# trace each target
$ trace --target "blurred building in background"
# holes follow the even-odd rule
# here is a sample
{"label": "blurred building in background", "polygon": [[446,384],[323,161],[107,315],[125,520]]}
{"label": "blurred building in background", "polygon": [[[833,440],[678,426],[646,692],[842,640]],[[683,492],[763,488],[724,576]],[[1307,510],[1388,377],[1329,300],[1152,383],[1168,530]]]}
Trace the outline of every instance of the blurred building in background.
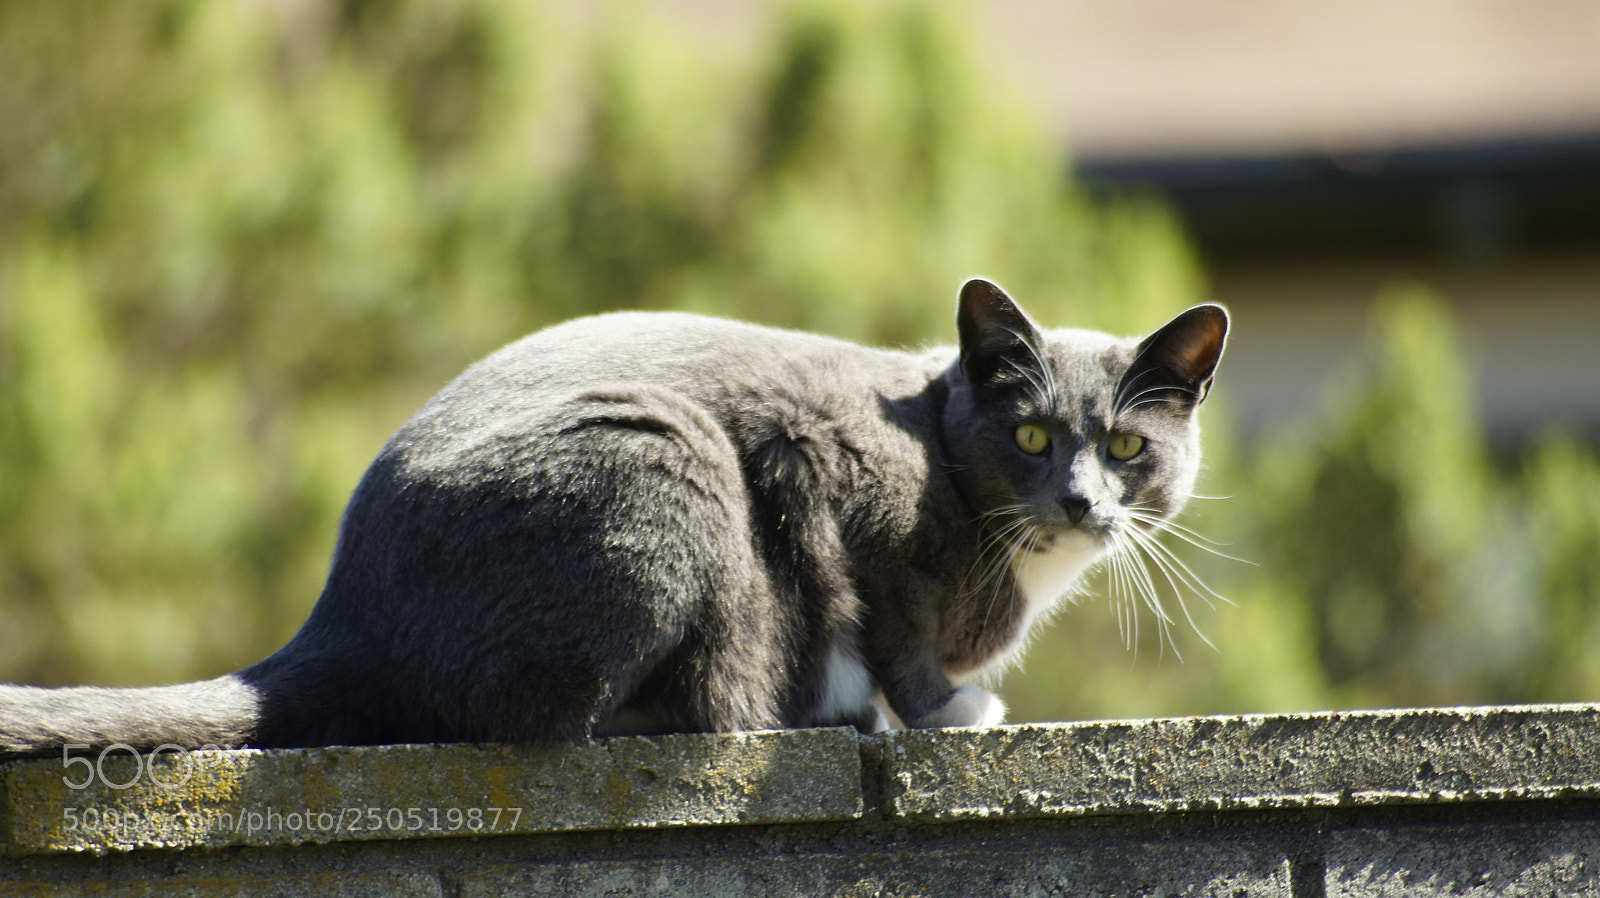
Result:
{"label": "blurred building in background", "polygon": [[[1159,185],[1179,206],[1210,267],[1217,297],[1238,307],[1241,329],[1228,384],[1246,426],[1293,410],[1307,390],[1361,339],[1365,305],[1388,279],[1417,278],[1441,291],[1458,311],[1491,434],[1506,439],[1553,418],[1600,426],[1600,5],[1582,0],[1433,0],[1396,4],[1374,0],[1308,5],[1245,0],[1196,5],[1169,0],[1126,3],[993,3],[996,19],[1061,86],[1058,96],[1083,176],[1102,183]],[[1045,32],[1060,36],[1055,55],[1039,52]]]}
{"label": "blurred building in background", "polygon": [[[1180,0],[984,0],[972,6],[989,31],[993,61],[1051,105],[1080,176],[1096,187],[1114,190],[1158,188],[1178,207],[1204,256],[1216,298],[1234,306],[1239,318],[1226,376],[1233,409],[1247,430],[1266,428],[1318,399],[1319,386],[1355,352],[1365,335],[1366,309],[1381,287],[1404,278],[1438,289],[1456,310],[1491,436],[1513,442],[1552,419],[1600,433],[1600,5],[1588,0],[1351,0],[1334,4],[1287,4],[1266,0],[1221,0],[1200,5]],[[716,42],[733,43],[753,33],[775,3],[738,0],[656,0]]]}

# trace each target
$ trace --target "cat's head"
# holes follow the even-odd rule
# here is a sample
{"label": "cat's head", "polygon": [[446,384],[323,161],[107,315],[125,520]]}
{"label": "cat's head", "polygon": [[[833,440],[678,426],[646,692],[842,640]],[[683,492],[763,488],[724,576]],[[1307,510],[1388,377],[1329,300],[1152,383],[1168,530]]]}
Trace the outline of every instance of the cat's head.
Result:
{"label": "cat's head", "polygon": [[947,375],[951,390],[945,416],[945,445],[957,470],[953,475],[972,506],[996,528],[1012,528],[1005,541],[1045,552],[1065,537],[1103,549],[1111,547],[1117,533],[1175,515],[1189,498],[1201,464],[1196,411],[1207,394],[1227,336],[1228,316],[1220,305],[1201,305],[1184,312],[1145,338],[1120,339],[1096,332],[1040,329],[998,285],[977,278],[962,287],[959,304],[960,361]]}

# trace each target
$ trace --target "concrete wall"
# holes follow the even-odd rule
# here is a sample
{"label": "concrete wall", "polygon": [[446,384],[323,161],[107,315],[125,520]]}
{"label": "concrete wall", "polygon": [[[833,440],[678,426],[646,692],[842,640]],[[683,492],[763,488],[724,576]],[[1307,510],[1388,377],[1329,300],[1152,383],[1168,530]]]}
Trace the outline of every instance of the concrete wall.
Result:
{"label": "concrete wall", "polygon": [[0,894],[485,896],[522,895],[866,896],[870,895],[1313,896],[1600,894],[1600,706],[1571,705],[1130,721],[894,733],[865,739],[846,729],[615,739],[562,747],[440,745],[185,753],[174,749],[138,759],[123,751],[7,764],[0,772]]}

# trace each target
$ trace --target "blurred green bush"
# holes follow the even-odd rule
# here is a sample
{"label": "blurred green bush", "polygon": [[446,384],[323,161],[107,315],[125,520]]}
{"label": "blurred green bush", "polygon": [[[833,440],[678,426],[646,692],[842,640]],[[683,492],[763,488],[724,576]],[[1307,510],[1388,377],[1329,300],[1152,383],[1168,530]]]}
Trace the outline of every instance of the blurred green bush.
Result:
{"label": "blurred green bush", "polygon": [[[0,0],[0,396],[0,680],[141,684],[215,674],[260,659],[293,633],[319,592],[341,507],[370,457],[410,411],[468,362],[520,334],[563,318],[619,307],[693,309],[896,345],[950,340],[954,288],[975,272],[1000,278],[1043,322],[1139,333],[1204,296],[1202,277],[1174,220],[1157,203],[1090,203],[1064,175],[1060,150],[1038,113],[978,69],[960,16],[945,4],[804,4],[788,10],[753,63],[715,57],[640,7],[611,7],[593,29],[517,0],[273,3],[226,0],[139,0],[116,4]],[[1003,686],[1018,719],[1291,709],[1325,705],[1594,698],[1599,684],[1600,468],[1589,448],[1553,435],[1518,465],[1497,469],[1483,449],[1444,304],[1413,291],[1379,303],[1372,364],[1292,433],[1257,448],[1238,447],[1219,413],[1210,412],[1212,488],[1237,498],[1198,502],[1190,523],[1256,567],[1182,550],[1185,559],[1237,604],[1195,614],[1218,650],[1181,631],[1163,647],[1147,625],[1131,653],[1100,601],[1069,611]]]}

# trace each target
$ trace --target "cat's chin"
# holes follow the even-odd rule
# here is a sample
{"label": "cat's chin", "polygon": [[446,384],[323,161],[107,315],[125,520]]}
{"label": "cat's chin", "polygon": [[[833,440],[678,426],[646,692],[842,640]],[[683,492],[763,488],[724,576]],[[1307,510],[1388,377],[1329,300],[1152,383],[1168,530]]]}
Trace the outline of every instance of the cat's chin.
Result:
{"label": "cat's chin", "polygon": [[1045,534],[1032,545],[1032,553],[1040,555],[1054,555],[1060,553],[1078,555],[1089,553],[1097,554],[1105,549],[1109,543],[1109,536],[1093,533],[1080,527],[1075,527],[1070,529]]}
{"label": "cat's chin", "polygon": [[1019,637],[1023,636],[1040,613],[1048,609],[1058,599],[1069,592],[1076,580],[1104,554],[1106,543],[1102,538],[1082,529],[1076,528],[1057,533],[1047,540],[1040,540],[1034,550],[1017,558],[1013,564],[1013,574],[1025,603],[1025,614]]}

